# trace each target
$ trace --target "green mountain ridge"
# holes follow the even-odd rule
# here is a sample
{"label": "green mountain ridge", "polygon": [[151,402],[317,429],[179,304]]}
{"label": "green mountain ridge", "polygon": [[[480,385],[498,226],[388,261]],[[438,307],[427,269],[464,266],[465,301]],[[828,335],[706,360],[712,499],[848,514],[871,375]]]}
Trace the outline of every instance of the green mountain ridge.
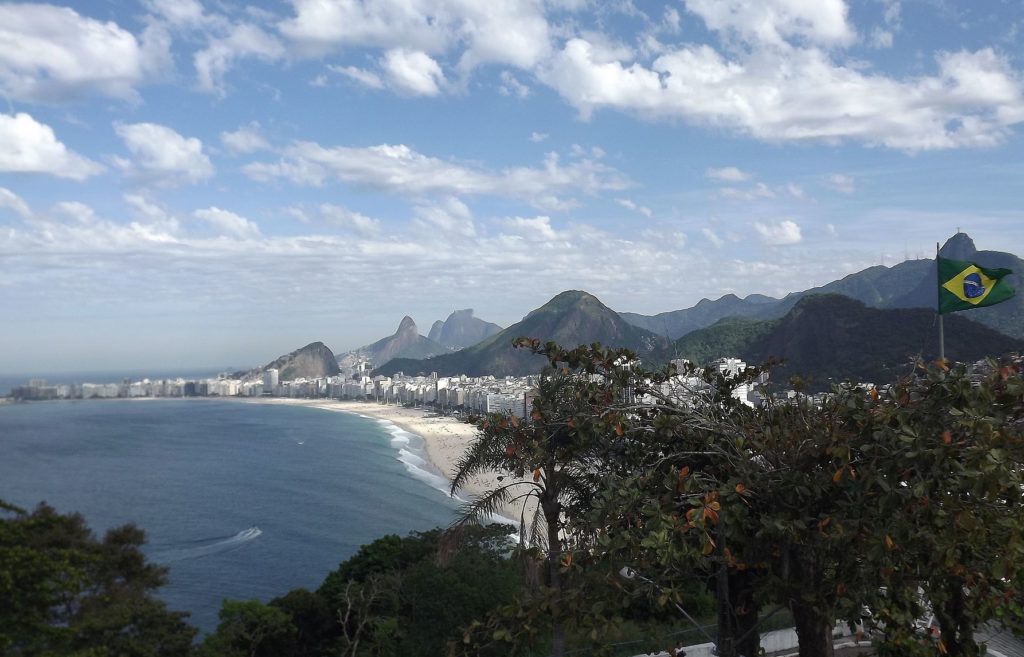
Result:
{"label": "green mountain ridge", "polygon": [[[826,389],[831,381],[852,380],[874,382],[887,381],[908,370],[915,356],[930,360],[938,356],[938,327],[934,311],[926,309],[877,309],[839,294],[824,294],[804,297],[782,318],[767,320],[730,318],[682,337],[673,343],[669,356],[705,364],[718,357],[735,356],[751,364],[760,364],[771,358],[783,358],[786,363],[775,372],[775,380],[797,375],[809,382],[813,390]],[[969,362],[1024,349],[1024,340],[1005,335],[963,316],[945,316],[946,357],[951,360]]]}
{"label": "green mountain ridge", "polygon": [[[906,260],[891,267],[877,265],[821,286],[789,294],[780,299],[758,295],[741,298],[730,294],[713,301],[704,299],[693,307],[646,316],[633,313],[621,313],[622,317],[633,324],[675,339],[699,329],[705,328],[726,317],[744,317],[754,319],[770,319],[782,317],[802,299],[813,294],[837,293],[876,308],[918,308],[935,309],[937,297],[937,273],[934,259]],[[961,232],[948,239],[939,252],[944,257],[977,262],[984,266],[1009,268],[1014,272],[1008,279],[1009,283],[1020,291],[1024,280],[1024,261],[1012,253],[993,251],[977,251],[972,238]],[[1024,339],[1024,291],[1005,303],[972,311],[971,319],[1013,337]]]}
{"label": "green mountain ridge", "polygon": [[642,356],[665,350],[668,343],[666,339],[651,332],[631,325],[589,293],[574,290],[560,293],[542,306],[531,312],[519,322],[477,344],[453,353],[426,359],[396,358],[376,370],[374,374],[391,375],[399,371],[411,374],[436,372],[443,376],[462,374],[470,375],[519,376],[539,372],[546,360],[522,350],[512,349],[512,340],[523,336],[559,342],[563,347],[598,342],[604,345],[629,348]]}

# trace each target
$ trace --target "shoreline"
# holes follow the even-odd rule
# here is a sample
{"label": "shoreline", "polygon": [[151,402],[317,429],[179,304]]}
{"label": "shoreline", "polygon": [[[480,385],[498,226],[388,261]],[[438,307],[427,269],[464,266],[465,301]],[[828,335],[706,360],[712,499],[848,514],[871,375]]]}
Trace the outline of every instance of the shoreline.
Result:
{"label": "shoreline", "polygon": [[[335,412],[349,413],[387,422],[422,439],[424,452],[431,465],[450,483],[457,468],[457,463],[476,436],[478,429],[474,426],[446,416],[429,416],[423,410],[352,400],[308,399],[275,397],[268,398],[238,399],[245,403],[302,406]],[[457,491],[462,497],[477,498],[499,485],[498,472],[480,473],[471,478]],[[500,508],[501,520],[519,526],[522,510],[521,505],[502,504]]]}
{"label": "shoreline", "polygon": [[[449,485],[457,468],[458,462],[477,434],[477,427],[446,416],[430,416],[422,409],[408,408],[353,400],[288,398],[284,397],[249,398],[245,397],[203,397],[189,398],[137,397],[133,398],[109,398],[82,400],[33,400],[20,403],[103,401],[155,402],[165,399],[176,399],[228,401],[249,404],[300,406],[335,412],[349,413],[386,422],[421,439],[426,460]],[[479,473],[471,478],[458,490],[456,499],[475,499],[500,485],[498,477],[503,475],[504,483],[509,483],[509,477],[495,472]],[[519,528],[523,512],[522,503],[510,504],[499,505],[497,521],[508,522]],[[448,487],[443,491],[431,486],[448,496]]]}

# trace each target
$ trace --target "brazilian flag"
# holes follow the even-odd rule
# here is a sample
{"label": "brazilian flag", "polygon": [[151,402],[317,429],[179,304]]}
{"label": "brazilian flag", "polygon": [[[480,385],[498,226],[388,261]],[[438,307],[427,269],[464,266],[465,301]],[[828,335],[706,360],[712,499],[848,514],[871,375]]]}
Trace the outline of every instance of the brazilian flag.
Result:
{"label": "brazilian flag", "polygon": [[1001,268],[995,269],[985,268],[971,262],[955,260],[938,257],[938,313],[942,314],[998,304],[1010,298],[1015,294],[1015,290],[1003,279],[1012,273],[1010,269]]}

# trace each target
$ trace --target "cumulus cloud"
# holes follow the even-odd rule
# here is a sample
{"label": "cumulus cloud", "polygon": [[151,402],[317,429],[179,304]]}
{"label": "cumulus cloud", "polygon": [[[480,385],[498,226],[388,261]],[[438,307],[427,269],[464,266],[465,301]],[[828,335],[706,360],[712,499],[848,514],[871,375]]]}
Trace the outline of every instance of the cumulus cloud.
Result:
{"label": "cumulus cloud", "polygon": [[58,177],[80,181],[104,171],[103,166],[69,149],[57,139],[51,127],[37,121],[27,113],[19,113],[11,115],[0,113],[0,172],[25,173],[43,173]]}
{"label": "cumulus cloud", "polygon": [[285,48],[279,40],[256,25],[242,23],[231,27],[226,35],[212,39],[206,48],[196,53],[193,59],[198,78],[199,89],[224,95],[224,76],[239,58],[253,57],[266,61],[277,61],[285,55]]}
{"label": "cumulus cloud", "polygon": [[550,48],[550,29],[541,3],[512,0],[492,0],[488,2],[467,2],[463,0],[292,0],[295,14],[278,25],[280,32],[291,41],[299,52],[316,56],[338,49],[365,47],[387,49],[401,48],[430,54],[457,53],[460,68],[466,71],[485,63],[507,64],[522,68],[532,67],[546,56]]}
{"label": "cumulus cloud", "polygon": [[8,97],[20,100],[54,102],[93,93],[134,101],[139,99],[135,88],[160,71],[169,58],[169,41],[160,38],[158,31],[151,31],[152,43],[143,43],[131,33],[112,22],[104,22],[85,17],[70,8],[41,4],[0,4],[0,91]]}
{"label": "cumulus cloud", "polygon": [[152,182],[160,185],[171,186],[184,183],[197,183],[214,176],[214,167],[203,150],[203,143],[198,138],[184,137],[169,127],[152,123],[123,124],[118,122],[115,126],[116,132],[132,155],[132,159],[116,158],[117,165],[130,176],[143,182]]}
{"label": "cumulus cloud", "polygon": [[639,60],[611,58],[587,38],[572,38],[537,74],[586,118],[601,107],[626,111],[651,119],[683,119],[697,124],[726,127],[765,141],[856,141],[910,151],[992,146],[1006,139],[1011,127],[1024,121],[1024,84],[1007,59],[991,49],[939,53],[936,58],[937,73],[902,80],[836,63],[828,52],[816,47],[756,48],[730,59],[708,45],[689,45],[661,54],[648,65]]}
{"label": "cumulus cloud", "polygon": [[515,217],[506,218],[500,221],[507,231],[528,241],[545,242],[552,242],[561,238],[560,234],[551,226],[551,219],[547,216],[538,216],[533,218]]}
{"label": "cumulus cloud", "polygon": [[542,142],[548,139],[549,135],[548,133],[544,133],[535,131],[530,133],[529,139],[531,142],[538,143]]}
{"label": "cumulus cloud", "polygon": [[687,10],[699,16],[711,30],[726,32],[734,32],[744,40],[773,45],[782,45],[795,38],[818,44],[848,46],[856,39],[856,32],[848,21],[848,8],[844,0],[683,0]]}
{"label": "cumulus cloud", "polygon": [[278,162],[254,162],[243,168],[246,174],[257,180],[284,178],[299,184],[319,186],[332,178],[359,187],[382,189],[407,195],[435,194],[456,196],[471,195],[486,195],[522,198],[531,201],[565,192],[578,192],[593,194],[607,190],[621,190],[631,185],[629,179],[615,169],[597,161],[585,158],[563,164],[557,154],[549,153],[541,167],[518,167],[492,171],[473,165],[447,161],[421,154],[405,145],[381,145],[363,148],[343,147],[328,148],[312,142],[297,142],[286,148]]}
{"label": "cumulus cloud", "polygon": [[194,215],[199,219],[206,222],[221,234],[240,239],[258,239],[261,235],[259,228],[255,223],[235,213],[212,206],[205,209],[195,210]]}
{"label": "cumulus cloud", "polygon": [[753,225],[755,229],[765,244],[773,246],[790,245],[798,243],[802,240],[801,228],[798,224],[790,220],[784,220],[777,223],[771,224],[756,222]]}
{"label": "cumulus cloud", "polygon": [[234,131],[220,133],[221,142],[227,150],[233,154],[250,154],[262,150],[270,150],[270,145],[261,133],[259,122],[253,122],[248,125],[240,127]]}
{"label": "cumulus cloud", "polygon": [[437,96],[446,82],[441,66],[433,58],[421,51],[413,51],[402,48],[389,50],[381,60],[381,67],[385,72],[392,87],[400,93],[413,96]]}
{"label": "cumulus cloud", "polygon": [[736,167],[731,166],[719,168],[708,168],[705,173],[706,177],[712,180],[727,182],[742,182],[747,180],[751,177],[749,173],[743,171]]}

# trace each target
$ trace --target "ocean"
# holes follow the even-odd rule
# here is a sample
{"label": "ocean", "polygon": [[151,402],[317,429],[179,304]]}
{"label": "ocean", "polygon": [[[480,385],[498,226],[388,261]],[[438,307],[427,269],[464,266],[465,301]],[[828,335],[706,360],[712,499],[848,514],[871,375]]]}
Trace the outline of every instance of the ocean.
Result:
{"label": "ocean", "polygon": [[444,493],[445,481],[424,459],[421,439],[388,423],[350,414],[305,407],[202,399],[159,399],[155,400],[63,401],[0,406],[0,498],[27,509],[44,500],[62,512],[80,511],[96,532],[132,521],[146,531],[149,559],[170,567],[169,584],[158,594],[172,609],[191,612],[191,623],[205,632],[214,630],[223,598],[269,600],[297,587],[315,588],[331,570],[365,544],[381,536],[449,525],[458,504]]}

